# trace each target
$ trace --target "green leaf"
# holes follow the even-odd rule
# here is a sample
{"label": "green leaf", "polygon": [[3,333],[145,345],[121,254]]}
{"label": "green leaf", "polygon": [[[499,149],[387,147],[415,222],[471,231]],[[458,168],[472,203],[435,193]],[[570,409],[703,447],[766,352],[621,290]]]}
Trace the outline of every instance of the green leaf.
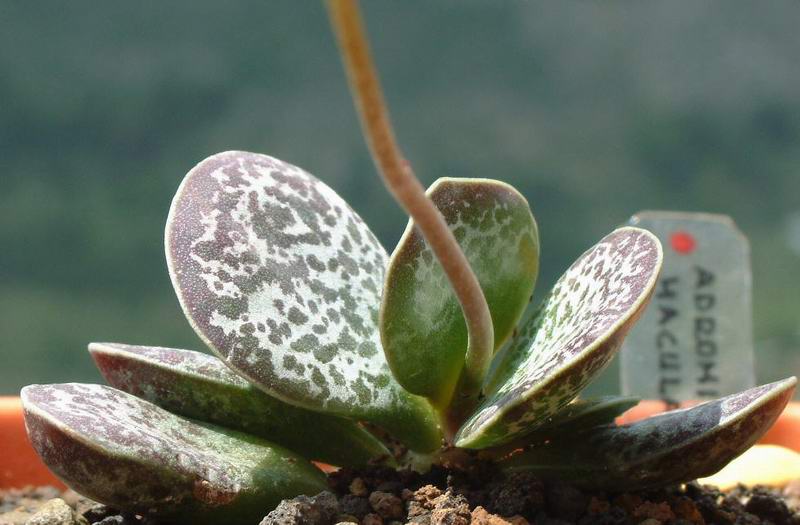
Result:
{"label": "green leaf", "polygon": [[234,370],[258,387],[291,404],[355,419],[392,420],[393,414],[412,413],[417,425],[406,432],[438,445],[438,433],[430,407],[411,396],[393,379],[381,348],[377,320],[387,256],[382,246],[357,214],[328,186],[299,168],[267,156],[243,152],[226,152],[207,158],[186,175],[172,203],[166,229],[166,252],[170,275],[183,310],[199,337]]}
{"label": "green leaf", "polygon": [[32,385],[24,388],[21,393],[27,430],[32,444],[49,468],[74,490],[92,499],[123,510],[188,523],[217,523],[254,524],[282,499],[302,494],[314,494],[326,489],[325,476],[304,459],[287,450],[255,437],[206,424],[199,424],[172,414],[150,403],[110,387],[72,383],[57,385]]}
{"label": "green leaf", "polygon": [[[467,347],[467,331],[461,308],[440,264],[412,220],[392,255],[388,270],[381,312],[381,340],[394,376],[410,392],[430,398],[439,406],[447,404],[462,370]],[[502,182],[484,179],[461,179],[441,178],[428,189],[427,194],[442,213],[475,272],[486,297],[493,321],[496,349],[508,339],[530,299],[538,272],[539,244],[537,227],[527,202],[514,188]]]}
{"label": "green leaf", "polygon": [[653,291],[662,260],[662,251],[658,239],[648,232],[637,228],[625,227],[614,231],[581,256],[558,281],[539,309],[522,327],[518,336],[496,355],[486,390],[486,397],[474,415],[461,427],[456,436],[456,445],[465,448],[484,448],[509,442],[536,429],[570,402],[595,374],[600,372],[619,348],[623,339],[646,305]]}
{"label": "green leaf", "polygon": [[481,457],[488,459],[495,460],[506,457],[532,446],[537,446],[561,439],[563,436],[585,431],[597,426],[614,423],[615,418],[639,403],[639,398],[612,396],[604,396],[586,400],[575,400],[562,409],[531,433],[522,436],[505,444],[481,450]]}
{"label": "green leaf", "polygon": [[604,396],[603,397],[573,401],[554,415],[541,429],[542,432],[553,433],[559,433],[568,432],[579,429],[585,429],[596,426],[613,423],[616,418],[639,403],[640,399],[632,397]]}
{"label": "green leaf", "polygon": [[548,447],[534,448],[500,463],[505,471],[531,471],[542,477],[566,480],[586,489],[619,490],[644,489],[685,482],[715,473],[755,443],[772,425],[791,398],[797,381],[792,377],[690,408],[669,412],[621,427],[610,425],[567,436]]}
{"label": "green leaf", "polygon": [[554,442],[560,442],[564,437],[577,432],[584,432],[594,427],[614,423],[614,419],[639,403],[639,399],[632,397],[605,396],[592,399],[574,401],[563,408],[534,431],[503,444],[481,450],[480,455],[484,459],[495,461],[512,455],[524,449]]}
{"label": "green leaf", "polygon": [[106,343],[91,343],[89,349],[99,369],[111,386],[137,396],[176,414],[245,432],[263,438],[292,450],[308,458],[340,466],[364,466],[371,462],[391,460],[391,454],[379,440],[353,421],[292,406],[266,394],[235,374],[218,359],[207,354],[179,349]]}

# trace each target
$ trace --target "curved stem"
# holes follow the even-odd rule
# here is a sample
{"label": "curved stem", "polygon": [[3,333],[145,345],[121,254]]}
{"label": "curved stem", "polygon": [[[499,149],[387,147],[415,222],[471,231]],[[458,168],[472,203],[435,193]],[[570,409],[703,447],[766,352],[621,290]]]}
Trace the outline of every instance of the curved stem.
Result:
{"label": "curved stem", "polygon": [[462,308],[468,331],[468,347],[465,359],[465,365],[454,400],[457,405],[470,404],[469,400],[476,401],[494,349],[493,326],[488,306],[480,285],[466,258],[442,215],[425,193],[424,189],[401,152],[396,142],[378,78],[371,57],[369,47],[356,0],[326,0],[331,20],[347,72],[355,104],[360,116],[363,130],[375,162],[389,190],[414,221],[440,262]]}

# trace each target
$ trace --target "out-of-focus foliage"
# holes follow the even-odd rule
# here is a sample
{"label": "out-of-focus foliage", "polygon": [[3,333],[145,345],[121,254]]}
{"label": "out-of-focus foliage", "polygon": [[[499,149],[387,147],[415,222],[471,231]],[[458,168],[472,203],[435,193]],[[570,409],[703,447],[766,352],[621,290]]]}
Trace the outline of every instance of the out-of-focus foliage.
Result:
{"label": "out-of-focus foliage", "polygon": [[[84,352],[86,341],[109,339],[176,346],[197,346],[173,295],[163,263],[163,227],[170,199],[183,175],[196,161],[225,148],[265,151],[315,172],[354,205],[390,250],[399,238],[406,221],[381,186],[362,140],[322,5],[315,1],[135,3],[116,1],[59,3],[12,1],[0,4],[0,360],[0,393],[12,393],[25,383],[97,378]],[[442,176],[499,178],[513,184],[529,199],[543,233],[540,287],[545,291],[562,268],[601,235],[642,208],[700,210],[730,214],[750,237],[753,251],[755,323],[761,382],[800,370],[800,98],[800,43],[795,34],[800,5],[787,0],[765,5],[743,1],[643,3],[523,2],[496,4],[481,1],[415,2],[367,2],[365,7],[375,51],[401,143],[425,185]]]}

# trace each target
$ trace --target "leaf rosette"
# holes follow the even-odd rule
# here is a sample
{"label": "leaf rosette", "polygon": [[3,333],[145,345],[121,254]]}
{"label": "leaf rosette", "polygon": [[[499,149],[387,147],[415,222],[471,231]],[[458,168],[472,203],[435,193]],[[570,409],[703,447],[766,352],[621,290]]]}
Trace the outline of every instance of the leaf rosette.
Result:
{"label": "leaf rosette", "polygon": [[23,392],[27,428],[33,444],[46,463],[71,487],[99,501],[133,511],[195,522],[253,522],[279,499],[324,490],[324,476],[307,459],[345,466],[412,464],[418,466],[443,461],[451,447],[475,449],[507,471],[525,470],[605,489],[633,489],[686,481],[713,473],[750,446],[774,421],[794,391],[794,377],[683,411],[673,412],[627,426],[617,427],[612,420],[637,401],[629,398],[577,399],[582,389],[608,364],[651,297],[663,261],[657,237],[632,226],[616,229],[580,256],[536,306],[531,302],[539,266],[539,231],[527,200],[508,184],[485,179],[439,179],[426,192],[474,270],[490,312],[494,344],[477,399],[462,396],[463,379],[468,371],[469,332],[459,302],[425,237],[412,220],[391,258],[356,212],[328,186],[300,168],[265,155],[231,151],[209,157],[187,173],[172,203],[166,227],[166,262],[180,304],[191,326],[214,355],[162,347],[96,343],[89,350],[111,387],[74,384],[29,386]]}

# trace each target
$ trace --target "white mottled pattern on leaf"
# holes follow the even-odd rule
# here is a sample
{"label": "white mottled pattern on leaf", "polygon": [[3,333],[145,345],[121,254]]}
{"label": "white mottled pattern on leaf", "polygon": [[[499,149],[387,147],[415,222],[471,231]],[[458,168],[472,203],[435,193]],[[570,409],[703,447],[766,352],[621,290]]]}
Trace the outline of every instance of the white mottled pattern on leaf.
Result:
{"label": "white mottled pattern on leaf", "polygon": [[665,413],[623,426],[608,425],[590,429],[576,429],[548,447],[533,449],[507,461],[510,470],[529,470],[543,477],[556,477],[590,489],[619,490],[642,489],[684,482],[713,474],[756,442],[772,425],[790,400],[797,381],[794,377],[757,387],[694,407]]}
{"label": "white mottled pattern on leaf", "polygon": [[581,256],[558,281],[537,312],[522,327],[517,337],[497,355],[486,398],[472,418],[459,430],[460,446],[473,446],[478,443],[505,441],[534,429],[567,403],[605,366],[621,344],[622,340],[651,294],[661,265],[662,255],[659,241],[650,233],[640,229],[626,227],[614,231]]}
{"label": "white mottled pattern on leaf", "polygon": [[72,383],[53,385],[30,385],[21,392],[29,437],[37,451],[51,469],[75,489],[99,501],[136,509],[156,509],[165,513],[178,512],[183,508],[212,508],[236,503],[243,494],[259,494],[266,499],[280,499],[299,489],[314,489],[325,485],[317,471],[306,461],[287,450],[251,436],[197,423],[174,415],[134,396],[105,386]]}
{"label": "white mottled pattern on leaf", "polygon": [[[407,228],[391,258],[387,274],[381,314],[381,335],[385,351],[395,377],[409,391],[435,399],[439,404],[446,404],[462,370],[468,343],[467,331],[461,307],[441,265],[413,221],[409,221]],[[496,349],[509,337],[529,301],[537,275],[539,245],[537,227],[526,199],[509,185],[494,180],[441,178],[426,191],[428,196],[440,211],[474,271],[486,298],[493,321]]]}
{"label": "white mottled pattern on leaf", "polygon": [[[438,191],[444,195],[435,195],[448,219],[448,225],[455,234],[459,244],[466,253],[477,252],[487,258],[474,261],[474,265],[490,267],[495,275],[507,275],[519,272],[518,252],[524,241],[531,244],[538,242],[536,226],[532,219],[523,228],[515,226],[514,221],[522,222],[514,214],[514,208],[523,206],[527,212],[527,203],[519,196],[520,202],[514,201],[504,195],[494,198],[492,191],[511,193],[506,186],[496,181],[464,179],[440,179],[428,190],[429,194]],[[413,311],[418,313],[414,318],[427,324],[416,328],[424,332],[435,332],[452,324],[454,314],[446,309],[457,301],[440,263],[436,259],[431,248],[424,240],[411,221],[406,234],[408,243],[419,243],[420,249],[415,250],[413,264],[415,286],[408,291],[412,298]],[[495,198],[490,207],[481,209],[478,217],[470,213],[470,202],[447,202],[447,192],[455,193],[451,186],[466,193],[459,185],[479,194],[476,199],[488,200]],[[398,335],[397,347],[413,341],[410,335],[405,341]],[[458,321],[463,324],[460,309],[455,311]],[[535,281],[535,275],[528,280]],[[480,195],[480,191],[487,195]]]}
{"label": "white mottled pattern on leaf", "polygon": [[[297,452],[308,458],[339,466],[362,466],[377,458],[388,457],[389,453],[380,441],[354,421],[328,414],[307,410],[281,401],[255,387],[234,373],[217,357],[189,350],[110,343],[93,343],[88,346],[92,356],[105,379],[112,386],[155,404],[175,414],[237,430],[263,438]],[[297,428],[315,428],[317,432],[298,432]]]}
{"label": "white mottled pattern on leaf", "polygon": [[[71,383],[65,384],[27,387],[26,399],[29,409],[39,411],[86,439],[91,439],[101,446],[108,447],[116,454],[133,458],[143,458],[155,461],[176,462],[176,468],[203,468],[206,479],[215,483],[235,483],[235,478],[243,473],[236,464],[229,464],[231,459],[225,457],[226,450],[214,450],[206,446],[210,443],[215,444],[216,439],[209,439],[212,432],[126,393],[101,385]],[[240,454],[256,462],[263,451],[254,447],[243,447]],[[177,449],[183,452],[172,457]]]}
{"label": "white mottled pattern on leaf", "polygon": [[280,398],[310,408],[322,408],[346,415],[362,415],[376,408],[385,409],[398,401],[399,386],[390,376],[377,332],[377,316],[387,255],[361,218],[329,187],[301,169],[268,156],[243,152],[226,152],[205,159],[186,176],[173,202],[167,227],[167,256],[171,276],[183,308],[196,331],[228,364],[257,385]]}
{"label": "white mottled pattern on leaf", "polygon": [[604,396],[599,398],[579,399],[575,400],[559,411],[541,430],[545,432],[552,428],[557,427],[573,429],[581,427],[585,429],[594,426],[613,422],[616,418],[639,403],[640,399],[632,397]]}
{"label": "white mottled pattern on leaf", "polygon": [[[106,355],[115,353],[121,356],[150,362],[155,366],[165,366],[178,371],[182,374],[190,374],[202,379],[210,380],[244,389],[249,388],[251,384],[223,364],[217,357],[199,352],[165,347],[111,343],[91,343],[88,348],[92,354],[97,353]],[[145,378],[131,376],[130,379],[133,383],[115,387],[129,392]]]}
{"label": "white mottled pattern on leaf", "polygon": [[[792,378],[756,387],[693,407],[666,412],[627,425],[605,429],[589,440],[594,445],[608,450],[621,465],[647,461],[647,455],[664,455],[702,439],[708,440],[703,448],[706,454],[716,456],[718,452],[737,446],[739,440],[731,439],[731,435],[738,434],[744,439],[754,439],[752,429],[745,432],[745,427],[770,427],[763,422],[772,418],[781,410],[791,395],[797,380]],[[763,410],[772,402],[781,409]]]}

